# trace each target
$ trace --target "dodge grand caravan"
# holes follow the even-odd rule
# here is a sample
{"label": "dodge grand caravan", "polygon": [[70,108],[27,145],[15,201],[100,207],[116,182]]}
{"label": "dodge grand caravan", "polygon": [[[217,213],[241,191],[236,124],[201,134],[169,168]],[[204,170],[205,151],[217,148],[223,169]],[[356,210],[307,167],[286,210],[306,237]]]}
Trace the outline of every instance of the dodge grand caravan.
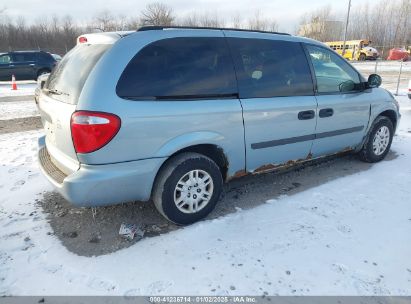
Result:
{"label": "dodge grand caravan", "polygon": [[179,224],[190,224],[207,216],[215,207],[225,181],[248,174],[266,172],[283,166],[345,151],[355,151],[363,161],[378,162],[387,155],[400,116],[398,104],[389,92],[379,87],[382,79],[377,75],[371,75],[367,82],[361,74],[340,56],[320,42],[286,34],[226,29],[194,28],[146,27],[134,32],[88,34],[78,38],[78,44],[60,61],[47,80],[38,96],[38,103],[46,134],[39,142],[39,160],[43,172],[55,187],[68,201],[77,206],[99,206],[132,201],[153,201],[159,212],[172,222]]}

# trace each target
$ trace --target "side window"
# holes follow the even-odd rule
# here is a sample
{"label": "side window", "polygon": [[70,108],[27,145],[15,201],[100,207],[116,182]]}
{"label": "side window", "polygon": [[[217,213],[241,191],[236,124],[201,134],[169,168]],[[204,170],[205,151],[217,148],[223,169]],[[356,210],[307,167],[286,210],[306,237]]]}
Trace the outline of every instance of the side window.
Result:
{"label": "side window", "polygon": [[14,53],[13,56],[14,62],[23,62],[36,61],[36,53]]}
{"label": "side window", "polygon": [[306,45],[311,60],[314,68],[318,93],[330,93],[354,91],[361,83],[359,75],[345,60],[333,52],[324,48],[311,45]]}
{"label": "side window", "polygon": [[224,38],[204,38],[175,38],[160,40],[145,47],[132,59],[123,72],[117,85],[116,91],[118,96],[131,99],[148,99],[197,98],[230,97],[237,94],[237,89],[234,69],[227,45]]}
{"label": "side window", "polygon": [[27,61],[25,59],[25,58],[24,54],[20,53],[14,53],[13,56],[13,61],[18,63],[23,62]]}
{"label": "side window", "polygon": [[11,57],[8,55],[1,55],[0,58],[0,64],[9,64],[11,61]]}
{"label": "side window", "polygon": [[309,65],[302,47],[299,43],[275,40],[260,39],[230,38],[228,40],[233,55],[237,73],[239,86],[240,98],[256,98],[286,96],[294,96],[313,95],[313,85]]}
{"label": "side window", "polygon": [[27,61],[36,61],[36,53],[25,53],[24,56],[24,60]]}

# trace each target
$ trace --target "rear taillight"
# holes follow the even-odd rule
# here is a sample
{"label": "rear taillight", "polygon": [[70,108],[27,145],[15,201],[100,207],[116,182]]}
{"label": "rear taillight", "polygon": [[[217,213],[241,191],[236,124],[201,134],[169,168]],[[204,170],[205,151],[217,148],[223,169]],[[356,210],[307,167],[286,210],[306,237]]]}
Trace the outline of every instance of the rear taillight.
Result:
{"label": "rear taillight", "polygon": [[87,43],[88,41],[86,37],[82,36],[78,38],[78,42],[81,43]]}
{"label": "rear taillight", "polygon": [[118,132],[121,125],[121,121],[119,117],[113,114],[107,113],[87,111],[79,111],[73,113],[71,119],[71,132],[74,146],[77,153],[88,153],[93,152],[101,148],[110,142]]}

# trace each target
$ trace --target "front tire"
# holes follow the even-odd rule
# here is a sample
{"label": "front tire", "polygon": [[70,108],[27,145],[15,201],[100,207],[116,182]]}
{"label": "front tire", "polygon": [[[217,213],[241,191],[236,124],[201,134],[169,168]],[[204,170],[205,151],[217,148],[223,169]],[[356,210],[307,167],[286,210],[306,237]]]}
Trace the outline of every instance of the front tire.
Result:
{"label": "front tire", "polygon": [[390,119],[384,116],[378,116],[374,122],[369,132],[369,134],[363,147],[359,154],[360,159],[366,162],[372,163],[382,161],[388,153],[390,149],[394,133],[394,129],[393,124]]}
{"label": "front tire", "polygon": [[366,55],[362,53],[361,55],[360,53],[359,60],[361,61],[365,61],[366,59]]}
{"label": "front tire", "polygon": [[161,214],[167,219],[175,224],[184,225],[191,224],[204,218],[213,210],[220,196],[222,189],[223,181],[221,172],[217,164],[209,158],[197,153],[186,152],[178,155],[167,161],[157,176],[153,191],[153,200],[156,207]]}

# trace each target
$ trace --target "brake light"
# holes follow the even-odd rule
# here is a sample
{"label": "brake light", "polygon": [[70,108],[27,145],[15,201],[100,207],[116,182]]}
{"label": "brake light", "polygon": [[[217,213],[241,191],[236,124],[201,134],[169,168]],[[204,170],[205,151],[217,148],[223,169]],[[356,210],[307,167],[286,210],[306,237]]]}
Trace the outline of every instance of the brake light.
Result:
{"label": "brake light", "polygon": [[88,41],[86,37],[82,36],[80,38],[79,36],[78,42],[81,43],[87,43]]}
{"label": "brake light", "polygon": [[113,114],[100,112],[84,111],[73,112],[71,119],[71,133],[74,146],[77,153],[91,153],[103,147],[109,143],[119,131],[121,125],[121,121],[119,117]]}

